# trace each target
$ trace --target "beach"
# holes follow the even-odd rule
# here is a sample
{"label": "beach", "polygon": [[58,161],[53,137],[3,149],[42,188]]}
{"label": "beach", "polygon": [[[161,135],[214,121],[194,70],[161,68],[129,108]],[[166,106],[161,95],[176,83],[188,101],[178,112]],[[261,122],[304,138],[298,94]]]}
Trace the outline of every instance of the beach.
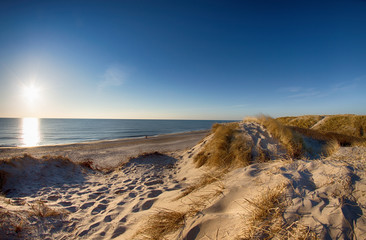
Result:
{"label": "beach", "polygon": [[81,162],[87,160],[92,162],[101,168],[113,168],[127,161],[129,158],[137,156],[144,153],[155,152],[178,152],[192,147],[205,136],[208,134],[209,130],[202,130],[189,132],[168,134],[163,135],[135,138],[130,138],[122,139],[87,142],[71,144],[66,144],[43,146],[23,148],[24,147],[4,147],[0,148],[0,159],[7,158],[29,154],[35,157],[40,157],[48,155],[55,156],[61,156],[70,158],[73,162]]}
{"label": "beach", "polygon": [[[2,148],[0,166],[1,188],[3,194],[0,198],[1,234],[9,239],[215,239],[257,239],[262,237],[280,239],[364,239],[366,235],[366,219],[364,215],[366,199],[366,151],[365,147],[340,147],[327,157],[314,158],[304,157],[295,160],[289,156],[285,147],[260,124],[254,121],[221,125],[217,130],[172,134],[146,138],[116,140],[29,148]],[[232,127],[236,129],[232,138],[250,143],[252,161],[248,164],[229,168],[223,167],[212,168],[208,162],[199,167],[196,160],[205,155],[213,156],[220,147],[216,142],[221,130]]]}

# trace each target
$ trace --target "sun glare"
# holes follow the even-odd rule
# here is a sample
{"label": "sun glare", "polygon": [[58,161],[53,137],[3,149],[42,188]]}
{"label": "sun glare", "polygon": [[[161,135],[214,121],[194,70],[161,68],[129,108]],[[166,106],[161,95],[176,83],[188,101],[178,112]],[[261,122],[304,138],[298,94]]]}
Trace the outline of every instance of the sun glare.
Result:
{"label": "sun glare", "polygon": [[24,86],[23,89],[23,94],[27,101],[31,103],[33,102],[40,97],[40,91],[39,87],[34,86],[36,85],[30,84],[32,85]]}
{"label": "sun glare", "polygon": [[39,144],[40,140],[39,123],[39,119],[37,118],[23,118],[22,121],[22,138],[23,146],[25,147],[29,147],[36,146]]}

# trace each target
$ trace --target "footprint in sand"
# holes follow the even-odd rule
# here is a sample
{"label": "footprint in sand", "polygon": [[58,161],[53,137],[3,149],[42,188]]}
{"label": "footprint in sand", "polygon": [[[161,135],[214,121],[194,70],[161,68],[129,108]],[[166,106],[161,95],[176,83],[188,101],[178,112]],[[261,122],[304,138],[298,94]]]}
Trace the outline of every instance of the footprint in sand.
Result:
{"label": "footprint in sand", "polygon": [[103,194],[102,194],[95,200],[99,201],[103,199],[105,199],[105,195]]}
{"label": "footprint in sand", "polygon": [[77,207],[73,206],[71,207],[67,207],[66,210],[73,213],[77,211],[78,210]]}
{"label": "footprint in sand", "polygon": [[89,228],[90,231],[92,229],[99,226],[100,224],[100,222],[96,222],[98,223],[92,224]]}
{"label": "footprint in sand", "polygon": [[103,220],[105,222],[111,222],[112,220],[112,219],[111,215],[107,215]]}
{"label": "footprint in sand", "polygon": [[95,191],[101,192],[105,192],[109,189],[106,187],[102,187],[100,188]]}
{"label": "footprint in sand", "polygon": [[129,195],[129,197],[134,198],[135,198],[137,194],[134,192],[130,192]]}
{"label": "footprint in sand", "polygon": [[94,205],[94,202],[86,202],[88,203],[84,203],[80,208],[81,209],[85,209],[90,207]]}
{"label": "footprint in sand", "polygon": [[117,190],[113,193],[117,194],[121,194],[127,191],[127,189],[123,188]]}
{"label": "footprint in sand", "polygon": [[81,237],[85,235],[90,231],[88,230],[83,230],[82,232],[78,234],[78,237]]}
{"label": "footprint in sand", "polygon": [[47,200],[51,201],[55,201],[59,199],[61,197],[58,195],[52,195],[48,197]]}
{"label": "footprint in sand", "polygon": [[101,212],[102,211],[104,211],[107,207],[107,205],[105,204],[100,204],[92,210],[91,214],[94,215],[95,215]]}
{"label": "footprint in sand", "polygon": [[114,180],[118,178],[118,174],[116,174],[112,176],[111,179],[112,180]]}
{"label": "footprint in sand", "polygon": [[154,198],[160,195],[162,192],[161,190],[154,190],[150,192],[147,197],[150,198]]}
{"label": "footprint in sand", "polygon": [[126,231],[126,227],[122,226],[120,226],[116,228],[113,233],[112,238],[115,238],[119,236],[125,232]]}
{"label": "footprint in sand", "polygon": [[160,184],[161,184],[165,183],[161,180],[154,180],[146,182],[145,181],[145,185],[148,186]]}
{"label": "footprint in sand", "polygon": [[120,206],[125,204],[127,202],[122,201],[120,202],[116,205]]}
{"label": "footprint in sand", "polygon": [[89,201],[90,199],[94,199],[98,197],[101,193],[93,193],[89,195],[88,196]]}
{"label": "footprint in sand", "polygon": [[64,206],[64,207],[69,206],[73,205],[71,204],[73,203],[66,201],[62,201],[64,202],[60,202],[57,204]]}
{"label": "footprint in sand", "polygon": [[132,212],[139,212],[140,210],[144,210],[142,211],[150,209],[156,200],[157,199],[152,199],[145,201],[141,206],[139,203],[134,206],[132,210]]}
{"label": "footprint in sand", "polygon": [[83,192],[77,192],[76,194],[80,196],[80,195],[84,195],[85,194],[90,193],[90,191],[85,191]]}
{"label": "footprint in sand", "polygon": [[77,190],[71,190],[73,191],[69,191],[68,194],[72,195],[77,193],[79,191]]}
{"label": "footprint in sand", "polygon": [[156,200],[157,199],[150,199],[152,200],[147,200],[146,202],[142,204],[141,208],[142,210],[146,210],[150,209]]}

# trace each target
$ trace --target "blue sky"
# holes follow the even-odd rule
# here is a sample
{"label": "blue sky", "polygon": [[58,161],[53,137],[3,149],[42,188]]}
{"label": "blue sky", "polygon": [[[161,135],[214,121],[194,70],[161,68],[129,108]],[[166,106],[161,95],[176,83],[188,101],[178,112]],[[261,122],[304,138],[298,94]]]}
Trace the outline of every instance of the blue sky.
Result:
{"label": "blue sky", "polygon": [[[273,1],[269,0],[215,1],[152,1],[148,0],[114,1],[9,1],[0,2],[0,117],[123,118],[212,119],[241,119],[245,116],[261,113],[275,116],[311,114],[332,114],[345,113],[366,114],[366,1],[361,0],[337,1]],[[31,101],[25,96],[24,89],[32,85],[37,89],[37,96]]]}

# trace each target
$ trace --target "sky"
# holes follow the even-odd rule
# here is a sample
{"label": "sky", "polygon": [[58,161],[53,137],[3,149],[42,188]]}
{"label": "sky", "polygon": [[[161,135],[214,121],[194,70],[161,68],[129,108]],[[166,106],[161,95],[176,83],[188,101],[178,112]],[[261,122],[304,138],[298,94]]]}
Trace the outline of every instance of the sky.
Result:
{"label": "sky", "polygon": [[101,1],[30,1],[6,0],[0,2],[0,117],[86,118],[159,119],[194,119],[239,120],[246,116],[265,114],[275,117],[310,114],[366,114],[366,0],[327,1],[297,0],[256,0],[226,1],[204,0],[167,1],[157,0]]}

